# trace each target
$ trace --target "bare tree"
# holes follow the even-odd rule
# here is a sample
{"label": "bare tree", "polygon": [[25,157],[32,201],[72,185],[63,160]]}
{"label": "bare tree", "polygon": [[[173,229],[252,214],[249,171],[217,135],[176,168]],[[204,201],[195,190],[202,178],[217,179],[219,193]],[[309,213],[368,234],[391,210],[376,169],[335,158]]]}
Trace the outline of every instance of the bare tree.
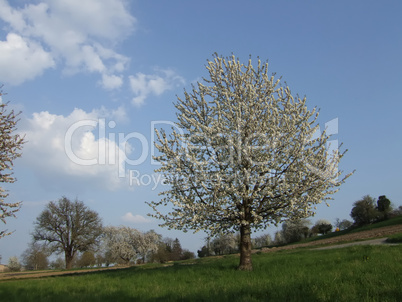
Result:
{"label": "bare tree", "polygon": [[30,243],[28,248],[26,249],[22,255],[22,261],[25,268],[25,269],[30,270],[42,270],[47,269],[49,265],[48,256],[49,251],[48,251],[44,245],[41,245],[34,241]]}
{"label": "bare tree", "polygon": [[[317,136],[318,125],[316,124],[318,113],[315,109],[308,111],[305,98],[293,97],[289,87],[280,85],[280,80],[268,75],[268,64],[258,60],[258,65],[255,69],[250,61],[244,65],[236,57],[225,58],[217,56],[206,65],[210,77],[192,88],[192,92],[184,91],[184,99],[178,98],[176,105],[178,121],[170,134],[156,130],[157,141],[155,145],[159,153],[155,158],[162,165],[157,171],[164,175],[168,189],[162,193],[163,199],[148,203],[154,210],[153,217],[163,220],[162,226],[186,231],[190,229],[197,231],[204,230],[213,235],[226,232],[241,232],[239,270],[252,270],[251,253],[251,230],[265,229],[271,224],[277,225],[289,219],[305,218],[314,214],[314,205],[331,200],[330,195],[336,192],[349,175],[339,179],[342,172],[336,169],[344,153],[330,152],[326,147],[329,137],[325,131]],[[169,204],[173,209],[168,213],[162,213],[160,208]]]}
{"label": "bare tree", "polygon": [[98,214],[95,211],[91,210],[81,201],[76,200],[72,202],[64,196],[56,202],[50,201],[40,215],[36,219],[33,237],[35,241],[43,241],[48,244],[51,251],[59,253],[64,252],[65,258],[66,269],[70,269],[74,258],[77,252],[83,252],[92,248],[98,243],[97,240],[102,231],[102,224]]}
{"label": "bare tree", "polygon": [[63,269],[65,266],[65,261],[60,257],[59,256],[56,260],[52,261],[49,265],[51,269]]}
{"label": "bare tree", "polygon": [[[4,94],[0,91],[0,183],[13,183],[17,180],[13,176],[12,169],[14,160],[21,156],[20,151],[24,142],[24,138],[17,134],[14,134],[17,129],[16,126],[18,122],[18,117],[19,113],[16,113],[12,110],[8,111],[7,108],[8,103],[2,103],[1,98]],[[9,194],[7,192],[4,188],[0,187],[0,220],[6,225],[6,217],[15,217],[15,213],[20,210],[21,202],[10,203],[5,201]],[[12,233],[5,230],[0,232],[0,238],[11,234]]]}

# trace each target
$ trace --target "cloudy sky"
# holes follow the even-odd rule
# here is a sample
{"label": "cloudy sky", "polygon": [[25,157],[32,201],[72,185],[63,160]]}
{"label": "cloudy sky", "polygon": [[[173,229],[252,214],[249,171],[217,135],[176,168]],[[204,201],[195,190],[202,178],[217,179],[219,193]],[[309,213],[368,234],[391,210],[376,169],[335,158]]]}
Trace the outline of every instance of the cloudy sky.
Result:
{"label": "cloudy sky", "polygon": [[175,121],[175,110],[172,103],[196,82],[206,75],[205,65],[215,52],[225,56],[234,54],[243,61],[258,57],[269,62],[270,69],[285,80],[295,94],[306,95],[309,108],[317,107],[321,109],[319,120],[321,129],[330,124],[336,140],[349,150],[339,168],[348,172],[357,169],[355,173],[335,196],[330,208],[319,206],[314,221],[322,217],[333,222],[335,218],[348,219],[353,202],[367,194],[377,197],[384,194],[396,205],[402,204],[400,189],[402,162],[401,158],[402,134],[399,121],[402,110],[402,22],[400,16],[402,5],[401,1],[208,1],[52,0],[0,0],[0,82],[6,95],[1,99],[22,112],[19,130],[27,139],[22,156],[15,164],[16,184],[6,185],[10,192],[9,202],[24,201],[16,219],[10,219],[1,228],[16,231],[10,236],[0,240],[0,252],[4,262],[12,255],[20,256],[29,242],[34,220],[49,201],[65,196],[79,199],[98,212],[106,225],[126,225],[145,231],[153,229],[165,236],[178,237],[184,247],[196,252],[202,245],[205,234],[188,234],[160,229],[157,222],[147,216],[151,209],[143,202],[158,199],[158,194],[163,188],[153,170],[157,167],[152,160],[153,146],[153,128],[164,127]]}

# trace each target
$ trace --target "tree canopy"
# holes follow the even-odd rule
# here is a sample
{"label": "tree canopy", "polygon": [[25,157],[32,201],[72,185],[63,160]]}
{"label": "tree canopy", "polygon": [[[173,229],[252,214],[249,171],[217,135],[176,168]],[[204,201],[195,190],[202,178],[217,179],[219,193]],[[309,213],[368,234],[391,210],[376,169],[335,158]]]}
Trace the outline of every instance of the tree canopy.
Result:
{"label": "tree canopy", "polygon": [[65,256],[66,269],[71,269],[73,259],[77,252],[84,252],[95,246],[98,238],[101,234],[102,230],[102,223],[97,212],[91,210],[81,201],[76,200],[72,203],[67,197],[63,197],[56,202],[52,201],[47,204],[45,208],[37,218],[35,224],[35,229],[33,235],[34,241],[44,241],[49,247],[51,251],[60,253],[64,252]]}
{"label": "tree canopy", "polygon": [[[280,80],[268,74],[268,63],[258,60],[257,66],[253,67],[251,59],[245,65],[233,56],[226,58],[216,55],[206,66],[209,77],[193,86],[191,92],[184,91],[184,98],[179,98],[175,105],[177,112],[176,128],[169,134],[163,130],[156,130],[157,141],[155,145],[159,153],[155,158],[162,166],[156,171],[163,173],[169,189],[161,193],[163,199],[149,203],[155,212],[151,216],[164,220],[162,226],[183,230],[204,230],[213,235],[224,232],[240,231],[240,270],[251,270],[251,229],[262,229],[289,219],[305,218],[314,214],[314,206],[322,202],[327,202],[349,175],[339,178],[343,172],[338,169],[338,164],[344,153],[327,151],[328,136],[325,131],[317,135],[317,110],[307,110],[306,98],[294,97],[289,87],[280,84]],[[168,205],[173,208],[169,213],[162,213],[160,207]]]}
{"label": "tree canopy", "polygon": [[356,226],[361,226],[367,224],[369,224],[375,222],[378,218],[378,214],[379,214],[375,207],[375,199],[369,195],[365,195],[359,200],[355,202],[354,202],[352,210],[350,215],[353,219]]}

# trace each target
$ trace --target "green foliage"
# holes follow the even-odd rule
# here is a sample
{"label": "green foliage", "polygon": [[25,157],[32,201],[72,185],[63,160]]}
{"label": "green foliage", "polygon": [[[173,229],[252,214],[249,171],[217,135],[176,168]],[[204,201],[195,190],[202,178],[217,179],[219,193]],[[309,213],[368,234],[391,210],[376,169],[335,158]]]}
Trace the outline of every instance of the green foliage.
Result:
{"label": "green foliage", "polygon": [[325,220],[322,219],[322,220],[317,221],[315,225],[314,225],[312,229],[314,234],[322,234],[324,235],[330,233],[332,229],[332,225],[329,221]]}
{"label": "green foliage", "polygon": [[294,220],[288,221],[282,224],[282,231],[283,237],[286,243],[290,243],[300,241],[300,240],[308,237],[310,221],[306,219],[296,219],[298,220]]}
{"label": "green foliage", "polygon": [[195,258],[195,254],[186,249],[182,249],[181,244],[178,238],[174,240],[169,237],[162,239],[159,243],[155,252],[151,253],[150,258],[150,262],[159,263],[165,263],[171,261],[177,261],[182,260],[191,259]]}
{"label": "green foliage", "polygon": [[356,226],[363,226],[361,225],[369,224],[375,222],[378,218],[378,212],[376,209],[375,204],[375,200],[372,196],[367,195],[362,198],[362,199],[355,202],[350,215],[353,219]]}
{"label": "green foliage", "polygon": [[254,272],[236,271],[238,256],[232,255],[217,259],[212,257],[205,258],[190,262],[180,262],[176,265],[166,266],[147,265],[114,271],[107,271],[82,275],[74,275],[36,280],[29,280],[0,282],[0,297],[7,297],[7,301],[171,301],[307,301],[402,301],[402,293],[400,289],[402,264],[400,258],[402,246],[357,246],[341,249],[316,251],[304,250],[253,255]]}
{"label": "green foliage", "polygon": [[345,230],[351,227],[353,224],[352,222],[346,219],[345,219],[341,221],[340,222],[338,226],[340,230]]}
{"label": "green foliage", "polygon": [[211,256],[211,254],[210,249],[206,246],[204,246],[200,249],[202,250],[197,250],[197,253],[199,258]]}
{"label": "green foliage", "polygon": [[84,251],[86,252],[82,253],[77,261],[76,265],[81,268],[88,267],[92,267],[96,265],[96,259],[94,253],[91,251]]}
{"label": "green foliage", "polygon": [[176,261],[181,259],[182,257],[183,250],[182,249],[180,242],[178,238],[176,238],[173,243],[171,256],[171,260]]}
{"label": "green foliage", "polygon": [[388,219],[389,215],[389,214],[392,210],[391,203],[391,201],[384,195],[381,196],[380,195],[377,201],[377,209],[380,215],[379,219],[384,220]]}

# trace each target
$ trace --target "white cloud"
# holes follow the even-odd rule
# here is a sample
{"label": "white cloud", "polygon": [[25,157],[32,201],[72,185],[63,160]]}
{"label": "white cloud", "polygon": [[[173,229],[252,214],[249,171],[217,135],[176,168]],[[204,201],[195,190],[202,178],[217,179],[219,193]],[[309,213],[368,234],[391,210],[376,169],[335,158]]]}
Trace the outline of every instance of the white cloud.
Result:
{"label": "white cloud", "polygon": [[[63,64],[65,72],[72,74],[78,72],[88,72],[99,73],[102,77],[103,86],[107,89],[113,89],[121,86],[119,73],[125,70],[129,59],[113,50],[110,46],[128,36],[134,29],[136,21],[130,14],[125,5],[127,1],[119,0],[44,0],[37,4],[26,5],[22,8],[12,8],[6,0],[0,0],[0,16],[23,41],[27,41],[24,50],[25,57],[41,54],[48,54],[47,62],[52,58]],[[43,72],[45,66],[40,69],[37,65],[41,62],[26,61],[24,65],[35,64],[31,68],[40,72],[30,74],[29,78],[22,72],[14,82],[20,83]],[[10,53],[12,63],[21,58],[21,53]],[[10,66],[1,61],[0,70],[11,71]],[[43,48],[48,49],[50,53],[46,53]]]}
{"label": "white cloud", "polygon": [[123,83],[123,77],[120,76],[103,74],[102,76],[102,80],[101,85],[107,90],[111,90],[116,89],[121,87]]}
{"label": "white cloud", "polygon": [[138,73],[134,76],[129,76],[131,90],[136,95],[132,100],[132,105],[139,106],[143,105],[146,99],[150,95],[154,95],[158,96],[165,92],[166,90],[170,90],[177,86],[182,85],[185,83],[184,79],[171,70],[162,70],[152,75],[147,75],[142,73]]}
{"label": "white cloud", "polygon": [[129,223],[149,223],[152,221],[140,215],[134,215],[130,212],[127,212],[126,214],[122,216],[122,220]]}
{"label": "white cloud", "polygon": [[[22,133],[25,133],[27,142],[24,146],[24,155],[21,159],[25,166],[31,167],[41,182],[51,187],[78,187],[82,189],[94,187],[105,187],[111,190],[117,189],[128,183],[127,178],[120,178],[118,173],[123,166],[124,154],[125,150],[120,149],[117,142],[109,140],[107,134],[100,134],[98,120],[105,117],[120,119],[125,117],[124,108],[119,108],[114,111],[109,111],[103,108],[88,113],[80,109],[76,109],[68,116],[52,114],[46,111],[33,114],[32,118],[23,121],[20,128]],[[97,130],[92,126],[98,126]],[[90,125],[91,120],[94,124]]]}
{"label": "white cloud", "polygon": [[9,33],[7,36],[5,41],[0,41],[0,82],[5,82],[17,85],[23,82],[34,78],[42,74],[46,69],[54,67],[55,63],[50,53],[46,52],[39,44],[25,39],[17,34]]}

